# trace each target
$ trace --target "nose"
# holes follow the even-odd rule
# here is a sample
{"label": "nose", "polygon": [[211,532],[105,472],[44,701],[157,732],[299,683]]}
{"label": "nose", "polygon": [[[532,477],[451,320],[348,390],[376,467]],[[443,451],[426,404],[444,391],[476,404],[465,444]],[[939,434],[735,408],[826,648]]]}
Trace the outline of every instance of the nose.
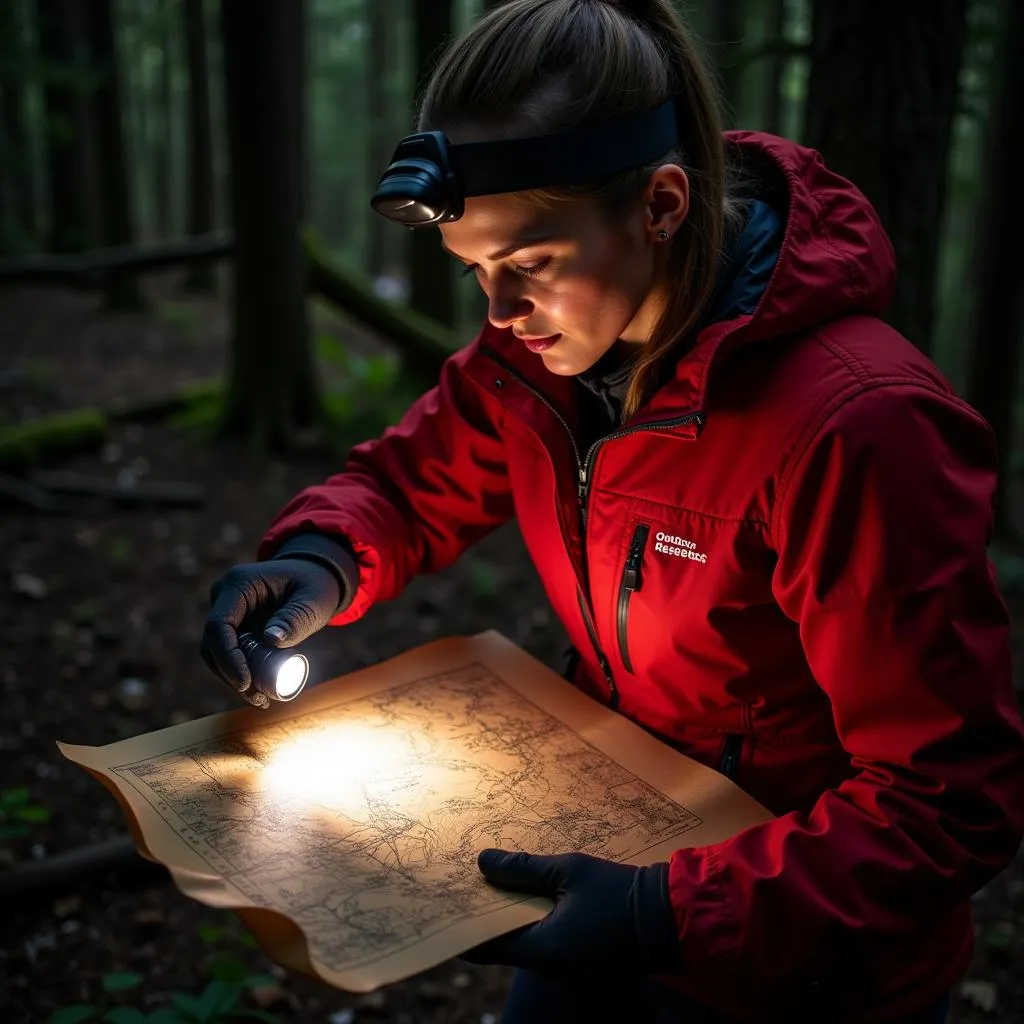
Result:
{"label": "nose", "polygon": [[513,275],[503,274],[499,271],[487,280],[484,290],[488,298],[488,319],[496,328],[507,328],[518,322],[526,320],[534,312],[534,304],[523,292],[522,282]]}

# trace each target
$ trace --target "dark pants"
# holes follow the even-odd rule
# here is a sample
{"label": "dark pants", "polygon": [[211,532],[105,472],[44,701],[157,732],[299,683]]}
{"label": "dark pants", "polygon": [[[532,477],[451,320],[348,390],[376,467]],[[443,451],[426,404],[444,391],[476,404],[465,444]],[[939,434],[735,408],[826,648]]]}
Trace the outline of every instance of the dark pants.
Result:
{"label": "dark pants", "polygon": [[[646,981],[615,986],[592,980],[576,985],[533,972],[517,969],[500,1024],[631,1024],[728,1024],[725,1020],[697,1006],[671,989]],[[944,1024],[949,1010],[949,996],[926,1011],[908,1020],[904,1024]]]}

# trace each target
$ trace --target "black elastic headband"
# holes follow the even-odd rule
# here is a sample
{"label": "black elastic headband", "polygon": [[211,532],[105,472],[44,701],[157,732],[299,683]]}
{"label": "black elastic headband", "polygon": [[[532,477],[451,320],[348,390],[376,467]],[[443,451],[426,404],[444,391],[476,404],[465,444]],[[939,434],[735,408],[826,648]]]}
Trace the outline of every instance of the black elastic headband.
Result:
{"label": "black elastic headband", "polygon": [[550,135],[449,145],[448,150],[453,170],[461,181],[463,196],[480,196],[562,185],[580,184],[647,163],[675,148],[678,142],[674,99],[650,110]]}

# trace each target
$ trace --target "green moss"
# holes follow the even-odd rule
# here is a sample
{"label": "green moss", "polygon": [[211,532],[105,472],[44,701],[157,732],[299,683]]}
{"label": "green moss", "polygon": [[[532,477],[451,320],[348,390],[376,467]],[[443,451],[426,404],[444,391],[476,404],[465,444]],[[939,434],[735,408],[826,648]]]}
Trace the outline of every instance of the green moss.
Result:
{"label": "green moss", "polygon": [[33,420],[0,428],[0,466],[6,467],[30,465],[96,447],[102,442],[108,428],[108,419],[103,410],[92,407],[39,417]]}

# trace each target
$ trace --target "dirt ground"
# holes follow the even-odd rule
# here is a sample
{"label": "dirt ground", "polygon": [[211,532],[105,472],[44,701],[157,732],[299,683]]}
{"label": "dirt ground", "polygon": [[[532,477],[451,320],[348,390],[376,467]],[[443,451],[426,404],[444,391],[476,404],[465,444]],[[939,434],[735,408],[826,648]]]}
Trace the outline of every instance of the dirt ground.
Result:
{"label": "dirt ground", "polygon": [[[84,772],[59,757],[54,741],[100,744],[237,706],[235,700],[206,670],[196,652],[211,582],[233,563],[250,559],[270,516],[297,490],[336,468],[327,457],[256,465],[241,452],[212,446],[199,434],[160,425],[127,424],[114,430],[101,452],[68,460],[62,467],[112,479],[127,473],[142,481],[186,481],[203,487],[206,501],[198,510],[97,511],[48,517],[10,506],[0,508],[0,695],[0,792],[27,787],[33,804],[44,809],[23,837],[0,838],[0,870],[123,833],[123,818],[114,800]],[[44,1022],[57,1007],[100,1000],[104,974],[137,970],[146,980],[127,1002],[158,1008],[176,991],[195,993],[202,988],[211,957],[226,949],[277,980],[249,997],[289,1022],[493,1022],[500,1013],[508,972],[454,962],[366,997],[351,996],[310,980],[285,975],[249,946],[234,918],[182,897],[172,886],[107,875],[92,879],[72,893],[5,908],[0,917],[0,1023]],[[224,365],[224,303],[184,298],[171,274],[148,283],[151,308],[146,314],[106,314],[96,296],[54,288],[0,293],[0,416],[13,423],[47,411],[165,392],[177,384],[218,374]],[[321,633],[305,647],[322,679],[383,659],[431,638],[497,628],[546,663],[560,668],[564,641],[513,525],[493,535],[445,572],[415,582],[400,599],[375,609],[356,625]],[[1020,859],[976,897],[978,943],[973,966],[956,992],[952,1022],[1024,1022],[1021,915],[1024,910],[1024,860]],[[320,312],[318,330],[330,330],[366,351],[375,341]]]}

